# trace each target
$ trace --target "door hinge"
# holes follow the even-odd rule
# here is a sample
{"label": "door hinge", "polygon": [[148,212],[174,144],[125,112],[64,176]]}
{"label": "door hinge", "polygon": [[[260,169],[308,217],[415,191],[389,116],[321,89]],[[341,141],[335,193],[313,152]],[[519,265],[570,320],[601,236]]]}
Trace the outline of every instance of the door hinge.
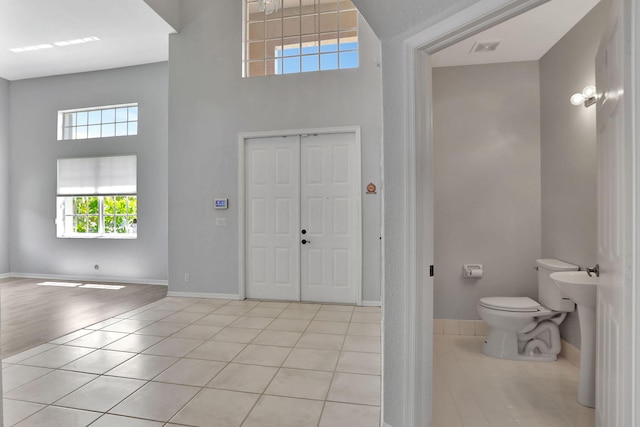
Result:
{"label": "door hinge", "polygon": [[434,277],[434,266],[432,265],[430,265],[429,270],[429,275],[430,277]]}

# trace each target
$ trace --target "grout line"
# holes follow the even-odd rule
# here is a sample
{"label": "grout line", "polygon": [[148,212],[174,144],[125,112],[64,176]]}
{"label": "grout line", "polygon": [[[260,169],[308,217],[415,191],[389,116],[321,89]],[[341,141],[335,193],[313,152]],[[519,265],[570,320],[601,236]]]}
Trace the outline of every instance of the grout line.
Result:
{"label": "grout line", "polygon": [[[96,323],[100,323],[110,319],[129,320],[136,320],[146,322],[152,322],[148,325],[131,332],[123,332],[125,335],[112,342],[107,343],[100,347],[80,347],[83,348],[90,348],[92,351],[67,363],[68,364],[93,353],[117,342],[127,337],[134,336],[153,336],[161,339],[157,342],[136,352],[123,350],[107,350],[112,351],[134,354],[132,357],[111,367],[105,372],[101,374],[91,373],[86,373],[97,377],[87,383],[80,386],[61,397],[51,404],[45,404],[33,402],[45,406],[30,416],[34,415],[49,406],[53,406],[92,412],[100,414],[98,418],[92,424],[96,422],[111,410],[120,404],[147,385],[153,382],[163,384],[179,385],[199,389],[196,393],[170,417],[168,421],[161,421],[168,424],[174,416],[182,410],[197,396],[203,391],[207,389],[213,389],[240,392],[236,390],[221,389],[206,386],[219,375],[232,363],[259,366],[263,366],[248,363],[234,362],[237,357],[250,345],[264,345],[289,349],[283,360],[277,368],[276,372],[259,395],[251,409],[247,413],[243,420],[243,424],[255,408],[259,401],[265,396],[269,396],[316,401],[322,401],[322,408],[318,421],[318,426],[321,420],[328,400],[328,396],[334,381],[341,355],[344,353],[344,346],[349,335],[381,339],[377,336],[363,335],[357,335],[349,334],[349,331],[355,311],[350,312],[348,321],[336,320],[316,320],[320,321],[346,323],[347,327],[345,333],[313,332],[314,334],[329,335],[338,335],[342,336],[341,342],[338,349],[313,349],[301,348],[305,350],[320,351],[333,351],[339,353],[331,371],[327,371],[308,368],[286,368],[283,366],[291,355],[298,344],[305,334],[310,333],[308,330],[315,319],[322,310],[323,304],[316,309],[313,317],[309,319],[292,319],[280,317],[289,306],[282,308],[280,313],[261,329],[255,328],[258,333],[247,343],[240,343],[229,341],[231,343],[244,345],[243,349],[239,352],[229,361],[214,361],[226,364],[203,386],[197,386],[186,384],[173,383],[162,381],[156,381],[156,379],[180,361],[184,359],[203,360],[212,361],[208,359],[189,358],[188,355],[207,342],[211,341],[216,342],[228,342],[226,341],[217,341],[211,339],[224,330],[228,328],[238,328],[231,325],[242,317],[257,317],[255,316],[247,316],[247,312],[240,314],[231,315],[237,317],[234,321],[224,326],[212,325],[204,325],[195,323],[210,314],[215,314],[215,311],[232,301],[227,301],[224,305],[218,306],[208,313],[202,313],[202,316],[190,323],[185,324],[182,328],[174,332],[168,336],[163,336],[140,334],[138,332],[147,327],[159,323],[176,323],[174,322],[163,322],[163,319],[171,315],[152,321],[139,319],[121,318],[115,316]],[[174,357],[176,360],[160,372],[150,379],[145,379],[129,377],[121,377],[107,374],[112,370],[130,361],[135,357],[139,355],[148,355],[143,352],[171,337],[195,341],[202,341],[199,345],[182,357],[174,356],[154,355],[161,357]],[[122,398],[108,410],[103,412],[57,405],[54,403],[69,395],[103,377],[106,378],[121,378],[142,381],[141,385]],[[266,394],[266,391],[282,369],[292,369],[317,372],[331,372],[331,379],[325,395],[322,400],[300,397],[283,396]],[[299,333],[298,337],[293,345],[252,344],[264,331],[273,332]],[[195,325],[212,327],[220,327],[220,330],[207,339],[197,339],[172,337],[190,325]],[[277,319],[303,321],[309,321],[302,331],[285,331],[281,330],[267,329]],[[140,314],[176,300],[179,301],[178,297],[167,297],[170,298],[176,298],[168,301],[160,300],[150,304],[150,307],[146,310],[142,310],[132,316]],[[37,378],[40,378],[57,370],[68,372],[72,372],[85,373],[80,371],[70,371],[64,368],[66,364],[58,368],[43,368],[46,369],[51,369],[51,371]],[[178,310],[166,310],[175,312],[173,314],[180,313],[192,306],[199,303],[199,300]],[[341,402],[356,405],[378,407],[381,405],[369,405],[350,402]],[[55,345],[54,349],[61,346],[74,347],[78,346],[67,345],[71,340],[66,343]],[[146,418],[132,417],[115,414],[110,414],[113,415],[136,419],[144,419]],[[380,354],[380,352],[364,352],[370,354]],[[360,374],[380,377],[382,375]],[[250,310],[258,306],[258,304],[251,306]],[[32,357],[49,350],[29,356]],[[257,394],[259,393],[241,392],[248,394]],[[105,331],[101,329],[99,331],[108,332],[116,332],[114,331]],[[14,389],[21,387],[29,383],[26,383]],[[16,366],[21,364],[17,361]],[[70,333],[84,329],[82,328]],[[98,330],[92,330],[93,333]]]}

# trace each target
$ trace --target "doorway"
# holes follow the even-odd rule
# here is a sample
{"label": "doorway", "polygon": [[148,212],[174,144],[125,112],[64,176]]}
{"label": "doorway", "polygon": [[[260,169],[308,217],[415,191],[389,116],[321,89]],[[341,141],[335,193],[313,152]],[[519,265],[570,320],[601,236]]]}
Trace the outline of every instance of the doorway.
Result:
{"label": "doorway", "polygon": [[244,227],[244,248],[241,258],[246,298],[297,301],[361,304],[361,232],[360,183],[360,154],[359,131],[300,132],[245,136],[241,138],[242,150],[243,214],[241,220]]}
{"label": "doorway", "polygon": [[[433,258],[422,260],[415,255],[433,248],[428,244],[421,244],[422,237],[429,235],[429,227],[410,221],[415,217],[420,217],[432,207],[429,190],[423,193],[416,191],[421,182],[421,169],[430,170],[432,145],[431,108],[430,54],[465,37],[518,14],[524,10],[520,7],[529,8],[542,2],[533,0],[521,2],[513,1],[503,7],[496,8],[488,2],[481,2],[450,19],[443,21],[404,41],[404,48],[409,53],[404,64],[405,80],[410,84],[403,104],[408,113],[400,119],[407,128],[407,165],[410,169],[406,183],[409,193],[406,245],[410,272],[417,271]],[[409,425],[428,425],[431,409],[424,406],[425,397],[431,402],[431,392],[422,385],[432,383],[432,372],[430,368],[420,370],[419,365],[430,365],[430,346],[421,336],[432,332],[432,283],[419,276],[411,276],[408,285],[407,321],[410,336],[405,349],[405,359],[408,367],[405,379],[409,393],[406,410],[407,418],[418,421]],[[630,74],[631,63],[637,60],[637,50],[631,45],[630,56],[618,61],[626,75],[625,83],[635,82],[636,76]],[[617,371],[616,380],[629,377],[628,372],[632,372],[635,348],[630,350],[628,354],[618,359],[625,364]],[[607,401],[607,408],[600,408],[601,412],[619,413],[624,410],[626,416],[633,417],[630,404],[616,411]],[[638,9],[632,8],[631,2],[623,1],[627,15],[632,23],[638,16]],[[637,319],[635,310],[625,311],[625,324],[634,325]],[[628,380],[623,383],[628,396],[636,396],[631,392],[638,387]],[[634,251],[630,251],[627,258],[629,269],[636,268]],[[624,291],[630,301],[637,297],[626,283]],[[630,91],[624,95],[635,99],[638,91]],[[625,335],[629,342],[633,341],[629,327]],[[636,217],[628,205],[627,218]],[[631,188],[628,176],[623,188]],[[425,281],[427,290],[423,293],[421,285]],[[415,295],[422,296],[426,292],[426,298],[410,298]],[[631,129],[627,129],[631,138],[636,136]],[[630,37],[626,20],[624,31]],[[638,116],[633,116],[629,123],[634,123]],[[636,222],[630,221],[626,226],[630,228]],[[632,99],[625,107],[635,104]],[[418,239],[412,238],[416,234],[420,235]],[[392,126],[395,120],[389,119]],[[632,166],[637,168],[637,161]],[[424,322],[425,313],[428,319]]]}

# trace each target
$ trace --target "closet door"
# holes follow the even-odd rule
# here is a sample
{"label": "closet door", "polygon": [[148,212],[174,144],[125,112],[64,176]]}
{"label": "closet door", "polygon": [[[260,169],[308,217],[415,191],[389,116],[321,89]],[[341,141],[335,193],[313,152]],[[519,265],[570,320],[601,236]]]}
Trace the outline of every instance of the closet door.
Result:
{"label": "closet door", "polygon": [[300,198],[300,138],[296,136],[282,137],[247,139],[245,146],[245,188],[246,276],[246,294],[248,298],[283,300],[300,300]]}

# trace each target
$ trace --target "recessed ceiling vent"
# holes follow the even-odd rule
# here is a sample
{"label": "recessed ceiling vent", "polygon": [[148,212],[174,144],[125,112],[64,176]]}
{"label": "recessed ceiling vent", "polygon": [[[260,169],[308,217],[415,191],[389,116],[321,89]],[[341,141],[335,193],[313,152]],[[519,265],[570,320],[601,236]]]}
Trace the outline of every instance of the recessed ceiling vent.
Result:
{"label": "recessed ceiling vent", "polygon": [[475,42],[472,47],[470,53],[479,53],[492,52],[496,51],[500,43],[500,41],[489,41],[487,42]]}

